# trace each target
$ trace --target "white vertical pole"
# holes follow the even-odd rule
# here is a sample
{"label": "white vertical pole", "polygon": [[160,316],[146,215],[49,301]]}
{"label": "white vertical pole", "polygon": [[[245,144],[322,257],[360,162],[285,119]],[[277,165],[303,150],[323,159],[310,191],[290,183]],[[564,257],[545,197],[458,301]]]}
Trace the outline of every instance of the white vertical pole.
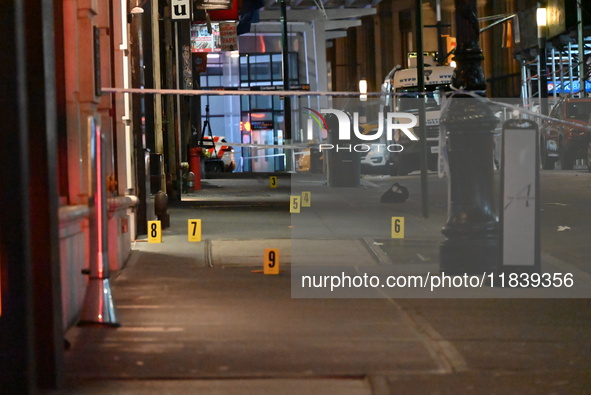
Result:
{"label": "white vertical pole", "polygon": [[584,66],[585,62],[584,49],[583,22],[582,17],[582,0],[577,0],[577,26],[578,48],[579,70],[579,76],[580,86],[579,97],[583,98],[587,96],[585,88],[585,83]]}

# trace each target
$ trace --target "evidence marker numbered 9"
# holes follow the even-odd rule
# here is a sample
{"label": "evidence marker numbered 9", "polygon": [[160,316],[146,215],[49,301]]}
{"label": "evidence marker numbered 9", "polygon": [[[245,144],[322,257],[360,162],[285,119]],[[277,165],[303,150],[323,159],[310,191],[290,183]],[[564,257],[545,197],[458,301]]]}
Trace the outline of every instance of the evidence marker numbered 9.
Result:
{"label": "evidence marker numbered 9", "polygon": [[280,260],[279,249],[269,248],[264,250],[264,266],[263,271],[265,275],[275,275],[279,274]]}

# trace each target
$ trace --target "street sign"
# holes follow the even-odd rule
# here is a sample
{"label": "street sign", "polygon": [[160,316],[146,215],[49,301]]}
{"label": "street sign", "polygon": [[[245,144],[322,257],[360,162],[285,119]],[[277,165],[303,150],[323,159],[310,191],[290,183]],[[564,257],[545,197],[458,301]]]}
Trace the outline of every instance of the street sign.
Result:
{"label": "street sign", "polygon": [[219,28],[220,34],[221,47],[221,51],[237,51],[238,49],[237,23],[233,22],[220,22]]}
{"label": "street sign", "polygon": [[195,3],[195,8],[205,10],[228,10],[232,8],[232,0],[196,0]]}
{"label": "street sign", "polygon": [[500,222],[502,233],[502,270],[510,272],[540,272],[539,211],[539,138],[537,125],[533,122],[528,120],[511,120],[504,123],[502,137],[503,142],[501,167],[502,171],[501,193],[502,199]]}
{"label": "street sign", "polygon": [[172,0],[171,6],[172,14],[171,19],[176,20],[191,19],[191,0]]}

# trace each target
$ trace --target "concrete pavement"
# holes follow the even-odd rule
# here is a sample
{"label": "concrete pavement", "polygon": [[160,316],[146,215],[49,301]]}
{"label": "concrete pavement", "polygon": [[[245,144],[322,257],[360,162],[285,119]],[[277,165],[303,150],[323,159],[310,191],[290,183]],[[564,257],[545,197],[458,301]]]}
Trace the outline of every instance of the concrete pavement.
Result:
{"label": "concrete pavement", "polygon": [[[72,346],[67,353],[68,387],[59,393],[101,394],[311,394],[456,394],[460,393],[585,394],[591,389],[589,330],[591,319],[589,299],[539,300],[503,299],[400,299],[391,297],[326,299],[291,298],[291,272],[297,264],[322,256],[322,244],[332,254],[335,265],[342,261],[369,267],[390,267],[394,265],[437,267],[437,256],[434,247],[441,239],[440,230],[445,214],[445,202],[433,200],[431,218],[425,221],[420,215],[416,180],[411,176],[403,179],[411,191],[411,198],[403,205],[385,207],[374,204],[384,190],[379,184],[366,179],[360,189],[341,189],[335,194],[313,179],[270,190],[264,180],[208,180],[203,190],[170,211],[172,227],[164,232],[162,245],[136,241],[133,253],[123,270],[113,278],[113,291],[122,326],[118,328],[73,327],[66,335]],[[384,253],[377,240],[384,240],[390,230],[387,222],[378,218],[401,214],[407,221],[407,239],[398,245],[396,258]],[[304,188],[311,191],[316,209],[298,217],[288,212],[288,196]],[[279,276],[262,275],[263,248],[279,248],[285,261]],[[187,242],[187,220],[193,217],[203,220],[203,243]],[[347,227],[342,208],[350,207],[355,225]]]}

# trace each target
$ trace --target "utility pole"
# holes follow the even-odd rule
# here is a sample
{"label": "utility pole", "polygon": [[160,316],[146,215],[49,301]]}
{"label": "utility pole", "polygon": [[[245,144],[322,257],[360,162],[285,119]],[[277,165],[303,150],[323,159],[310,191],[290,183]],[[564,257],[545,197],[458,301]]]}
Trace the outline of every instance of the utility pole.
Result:
{"label": "utility pole", "polygon": [[[288,32],[286,2],[286,0],[279,0],[281,13],[280,20],[282,28],[281,29],[282,55],[283,79],[284,91],[290,91],[289,76],[289,55]],[[291,97],[287,94],[284,98],[284,143],[289,144],[292,139],[292,134],[291,125],[292,121],[291,112]],[[287,170],[289,170],[292,162],[290,159],[287,159]],[[292,158],[289,154],[286,158]]]}
{"label": "utility pole", "polygon": [[[147,187],[148,175],[147,177],[145,134],[145,95],[134,93],[132,96],[132,118],[136,172],[136,194],[138,198],[137,217],[136,216],[137,228],[137,234],[142,235],[147,234],[147,200],[149,191]],[[132,88],[138,89],[145,86],[143,56],[142,27],[143,9],[141,13],[131,13],[131,38],[130,42],[131,48],[131,76]]]}
{"label": "utility pole", "polygon": [[452,86],[460,91],[452,95],[450,105],[442,116],[441,124],[445,126],[448,142],[450,204],[447,222],[441,232],[447,237],[440,247],[440,271],[457,275],[490,273],[495,271],[499,261],[499,224],[494,197],[493,162],[493,132],[498,120],[483,99],[461,92],[466,91],[482,95],[487,86],[481,64],[483,59],[482,51],[479,44],[479,26],[477,16],[477,0],[455,0],[457,45],[454,58],[457,65],[452,78]]}
{"label": "utility pole", "polygon": [[428,173],[426,131],[425,94],[425,84],[423,39],[422,8],[422,0],[415,0],[416,42],[415,44],[417,53],[417,75],[418,97],[419,123],[420,147],[421,151],[419,156],[420,160],[421,186],[421,200],[422,214],[423,218],[429,218],[428,183]]}
{"label": "utility pole", "polygon": [[[171,177],[172,185],[167,186],[167,194],[171,200],[180,200],[180,191],[174,187],[177,179],[177,168],[175,134],[176,127],[175,124],[175,97],[172,95],[166,95],[165,100],[165,113],[166,117],[165,124],[166,136],[163,142],[165,147],[166,155],[166,171],[167,177]],[[165,65],[166,69],[165,82],[165,87],[170,90],[175,88],[173,71],[174,63],[173,28],[173,23],[171,17],[171,9],[170,5],[166,5],[164,9],[164,20],[165,26],[164,30],[165,52]]]}
{"label": "utility pole", "polygon": [[548,90],[547,67],[547,36],[548,32],[547,19],[547,9],[544,7],[538,7],[536,12],[537,32],[538,36],[539,68],[538,68],[539,84],[540,114],[547,115],[549,114],[548,101]]}
{"label": "utility pole", "polygon": [[576,0],[577,8],[577,39],[578,43],[579,65],[579,76],[580,84],[579,97],[583,98],[587,96],[585,82],[586,77],[585,74],[585,67],[584,44],[583,24],[582,5],[582,0]]}
{"label": "utility pole", "polygon": [[[161,70],[160,47],[159,9],[158,4],[158,0],[152,0],[151,9],[152,43],[153,85],[155,89],[161,89]],[[162,108],[162,95],[158,94],[154,94],[154,127],[155,153],[164,154]],[[166,193],[166,183],[164,174],[160,174],[160,189]]]}

